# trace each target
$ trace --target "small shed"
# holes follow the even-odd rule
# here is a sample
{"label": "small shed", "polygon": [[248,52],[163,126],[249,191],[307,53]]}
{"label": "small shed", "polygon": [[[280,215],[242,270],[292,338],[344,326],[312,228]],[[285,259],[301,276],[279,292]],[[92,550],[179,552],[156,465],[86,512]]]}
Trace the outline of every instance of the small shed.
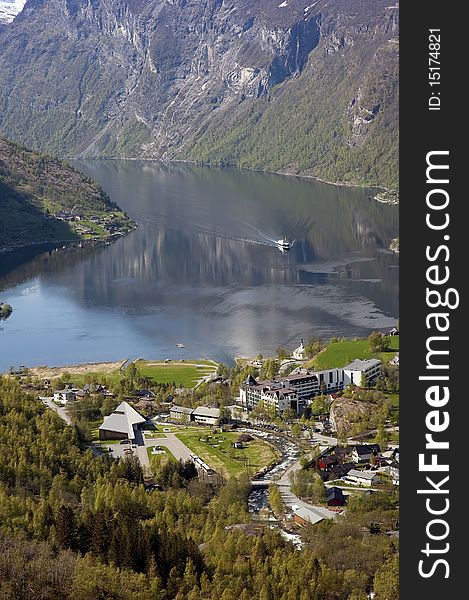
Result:
{"label": "small shed", "polygon": [[294,510],[293,516],[294,522],[301,526],[305,526],[309,524],[315,524],[323,520],[324,516],[317,511],[312,508],[303,507],[299,507]]}
{"label": "small shed", "polygon": [[343,506],[346,504],[346,500],[342,490],[334,486],[328,489],[326,493],[326,501],[328,506]]}

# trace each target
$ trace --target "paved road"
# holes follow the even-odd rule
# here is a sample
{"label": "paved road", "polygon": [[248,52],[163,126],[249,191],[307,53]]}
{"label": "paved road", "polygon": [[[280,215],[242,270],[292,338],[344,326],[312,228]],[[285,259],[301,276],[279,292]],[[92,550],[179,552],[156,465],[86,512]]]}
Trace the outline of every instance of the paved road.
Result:
{"label": "paved road", "polygon": [[176,459],[185,461],[190,459],[191,450],[172,433],[165,433],[165,438],[152,438],[144,436],[142,432],[137,430],[134,445],[138,446],[134,448],[129,444],[104,444],[111,450],[113,458],[121,458],[126,456],[124,449],[131,448],[134,455],[138,457],[141,465],[144,471],[151,470],[147,449],[156,446],[164,446],[171,452]]}
{"label": "paved road", "polygon": [[291,485],[289,477],[290,473],[301,469],[300,461],[296,461],[293,465],[286,470],[280,479],[276,482],[285,505],[292,510],[299,507],[313,509],[321,514],[325,518],[335,518],[338,514],[321,506],[311,504],[301,499],[291,492]]}
{"label": "paved road", "polygon": [[60,407],[55,404],[52,397],[39,397],[40,400],[48,407],[55,411],[59,416],[61,418],[69,425],[72,425],[71,420],[66,411],[63,407]]}
{"label": "paved road", "polygon": [[145,438],[145,447],[152,447],[157,445],[166,447],[172,453],[174,457],[178,460],[186,461],[190,459],[191,450],[180,440],[176,436],[176,434],[170,433],[165,433],[166,437],[162,438]]}
{"label": "paved road", "polygon": [[149,458],[147,453],[146,442],[145,437],[140,429],[137,428],[135,442],[137,446],[136,452],[139,459],[141,465],[144,471],[151,471],[150,463]]}
{"label": "paved road", "polygon": [[322,445],[335,446],[337,445],[337,438],[332,437],[323,435],[324,434],[317,433],[313,433],[312,442],[320,442]]}

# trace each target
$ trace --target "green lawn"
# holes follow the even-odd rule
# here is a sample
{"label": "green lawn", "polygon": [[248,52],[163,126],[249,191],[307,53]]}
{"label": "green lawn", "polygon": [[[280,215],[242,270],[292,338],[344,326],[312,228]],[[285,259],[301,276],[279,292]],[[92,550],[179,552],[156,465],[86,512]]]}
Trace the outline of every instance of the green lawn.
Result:
{"label": "green lawn", "polygon": [[[91,430],[92,437],[92,441],[100,441],[99,438],[99,427],[102,423],[103,421],[101,418],[100,420],[90,421],[89,422],[89,423]],[[114,443],[114,441],[110,441],[107,443]]]}
{"label": "green lawn", "polygon": [[347,340],[341,340],[336,342],[332,342],[307,365],[318,370],[344,367],[355,359],[361,359],[378,358],[385,362],[389,362],[395,355],[399,348],[399,336],[390,336],[391,346],[391,351],[383,353],[372,353],[369,348],[369,343],[367,339]]}
{"label": "green lawn", "polygon": [[[216,371],[217,365],[212,362],[204,360],[179,362],[174,360],[169,363],[157,360],[150,361],[138,360],[135,363],[141,375],[150,378],[153,384],[176,382],[176,386],[193,387],[203,376],[208,375]],[[101,381],[104,376],[112,384],[117,385],[125,374],[118,369],[107,372],[90,372],[86,374],[71,374],[69,380],[78,387],[83,387],[84,384],[90,381]]]}
{"label": "green lawn", "polygon": [[214,470],[226,476],[237,476],[248,469],[252,475],[276,461],[279,456],[278,451],[268,443],[256,439],[245,444],[245,449],[234,449],[231,444],[239,438],[239,433],[231,433],[213,434],[209,431],[187,431],[177,434],[177,437]]}
{"label": "green lawn", "polygon": [[103,237],[106,237],[109,233],[102,227],[96,223],[95,223],[91,221],[83,220],[78,223],[78,225],[92,229],[94,233],[95,234],[85,234],[84,238],[89,238],[96,237],[96,235]]}
{"label": "green lawn", "polygon": [[148,431],[143,435],[147,439],[166,438],[166,434],[161,431],[163,430],[159,429]]}
{"label": "green lawn", "polygon": [[150,464],[151,469],[154,474],[166,463],[170,460],[176,461],[174,456],[167,447],[162,446],[160,447],[164,452],[164,454],[155,454],[157,455],[152,454],[152,448],[148,447],[147,452],[149,458]]}
{"label": "green lawn", "polygon": [[[135,364],[142,376],[148,377],[152,380],[154,384],[175,382],[176,386],[193,387],[203,376],[208,375],[216,371],[217,365],[209,361],[199,360],[201,361],[183,361],[185,362],[173,361],[167,363],[160,361],[150,361],[138,360]],[[196,365],[202,365],[200,368]]]}
{"label": "green lawn", "polygon": [[102,371],[96,372],[91,372],[84,374],[76,374],[72,373],[68,379],[67,377],[67,381],[69,381],[79,388],[81,388],[88,382],[96,382],[100,381],[105,377],[110,383],[114,384],[118,384],[123,375],[123,374],[119,369],[113,371],[107,372]]}

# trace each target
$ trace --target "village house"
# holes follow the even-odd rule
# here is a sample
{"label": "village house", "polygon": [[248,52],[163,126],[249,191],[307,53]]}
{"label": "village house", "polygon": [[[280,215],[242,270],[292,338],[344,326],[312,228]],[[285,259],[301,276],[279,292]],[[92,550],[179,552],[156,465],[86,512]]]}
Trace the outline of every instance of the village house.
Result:
{"label": "village house", "polygon": [[326,501],[328,506],[343,506],[346,504],[346,500],[342,490],[342,489],[334,486],[326,489]]}
{"label": "village house", "polygon": [[220,418],[220,408],[210,408],[205,406],[200,406],[193,410],[191,417],[195,422],[200,423],[212,425],[218,425]]}
{"label": "village house", "polygon": [[76,396],[75,392],[73,390],[69,388],[64,388],[66,389],[59,390],[54,393],[54,401],[64,405],[71,401],[75,400]]}
{"label": "village house", "polygon": [[393,484],[395,485],[399,485],[399,462],[395,461],[394,460],[387,468],[388,472],[392,479]]}
{"label": "village house", "polygon": [[324,482],[331,481],[342,478],[347,475],[350,470],[354,469],[355,465],[354,463],[346,463],[342,464],[334,465],[326,470],[320,470],[319,474],[321,478]]}
{"label": "village house", "polygon": [[173,405],[170,409],[170,419],[180,420],[186,422],[192,421],[192,414],[194,409],[188,407]]}
{"label": "village house", "polygon": [[358,484],[370,487],[378,483],[380,479],[376,473],[372,471],[361,471],[353,469],[347,473],[347,479]]}
{"label": "village house", "polygon": [[325,517],[320,512],[312,508],[303,507],[299,507],[294,510],[293,515],[293,519],[295,523],[303,527],[309,524],[315,524],[321,522]]}
{"label": "village house", "polygon": [[103,385],[95,383],[88,383],[84,385],[82,389],[86,392],[91,394],[93,393],[100,394],[109,395],[108,391]]}
{"label": "village house", "polygon": [[355,446],[352,452],[352,460],[356,463],[364,463],[369,462],[373,456],[377,457],[380,452],[380,446],[377,444],[371,444],[369,445],[359,445]]}
{"label": "village house", "polygon": [[204,406],[200,406],[195,409],[183,406],[173,405],[170,409],[170,418],[186,422],[195,422],[210,425],[216,425],[219,423],[220,415],[220,408],[212,408]]}
{"label": "village house", "polygon": [[135,395],[136,397],[150,400],[155,398],[155,393],[150,390],[146,389],[136,390]]}
{"label": "village house", "polygon": [[322,470],[328,470],[333,466],[334,466],[338,465],[339,461],[338,457],[333,455],[329,455],[327,456],[323,456],[318,459],[317,464],[318,468]]}

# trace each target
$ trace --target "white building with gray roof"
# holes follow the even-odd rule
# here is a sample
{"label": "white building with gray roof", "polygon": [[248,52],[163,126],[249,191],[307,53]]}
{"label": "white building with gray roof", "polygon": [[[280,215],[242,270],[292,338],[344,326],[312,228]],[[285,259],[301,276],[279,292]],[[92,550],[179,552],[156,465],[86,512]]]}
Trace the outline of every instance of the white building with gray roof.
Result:
{"label": "white building with gray roof", "polygon": [[177,405],[173,405],[170,409],[170,418],[189,422],[193,420],[192,416],[194,409],[189,407],[181,406]]}
{"label": "white building with gray roof", "polygon": [[360,386],[362,382],[363,375],[365,376],[367,385],[381,374],[381,361],[378,359],[365,359],[367,360],[356,359],[344,367],[344,374],[345,382]]}
{"label": "white building with gray roof", "polygon": [[119,405],[111,415],[105,417],[103,422],[99,429],[99,440],[118,439],[128,439],[132,441],[136,438],[136,428],[146,422],[146,419],[141,415],[125,401]]}
{"label": "white building with gray roof", "polygon": [[200,406],[194,409],[189,407],[173,405],[170,410],[170,418],[180,420],[186,422],[195,422],[213,425],[217,425],[220,418],[220,408],[213,408],[205,406]]}
{"label": "white building with gray roof", "polygon": [[302,368],[296,369],[288,375],[269,381],[256,381],[251,375],[241,384],[239,394],[239,403],[248,410],[254,408],[261,401],[274,408],[280,413],[291,407],[299,413],[306,404],[315,396],[322,394],[329,394],[341,391],[349,384],[360,385],[364,374],[367,385],[381,374],[381,361],[377,359],[371,359],[363,360],[357,359],[343,368],[334,368],[317,371]]}
{"label": "white building with gray roof", "polygon": [[219,421],[220,417],[220,408],[212,408],[204,406],[200,406],[195,409],[192,414],[193,419],[197,422],[202,423],[213,425],[217,425]]}
{"label": "white building with gray roof", "polygon": [[359,484],[370,487],[375,484],[379,483],[380,479],[376,472],[370,471],[360,471],[355,469],[351,469],[347,474],[347,479]]}

